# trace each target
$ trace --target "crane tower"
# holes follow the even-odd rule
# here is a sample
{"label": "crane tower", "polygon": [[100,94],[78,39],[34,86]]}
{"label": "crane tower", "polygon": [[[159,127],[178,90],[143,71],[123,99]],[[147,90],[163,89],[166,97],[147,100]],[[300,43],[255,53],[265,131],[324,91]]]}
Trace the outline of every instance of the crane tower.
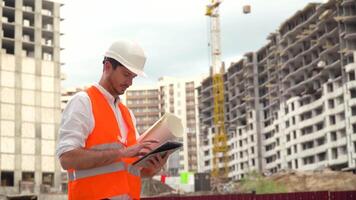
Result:
{"label": "crane tower", "polygon": [[[212,65],[213,93],[214,104],[213,119],[214,128],[213,135],[213,148],[212,177],[216,179],[224,179],[228,177],[228,153],[227,136],[224,122],[225,122],[224,118],[225,114],[224,107],[224,84],[221,57],[220,30],[219,7],[222,1],[218,0],[211,0],[211,4],[207,5],[206,14],[210,19],[210,42]],[[222,164],[218,161],[222,159]]]}
{"label": "crane tower", "polygon": [[[206,8],[206,14],[210,19],[210,46],[212,66],[213,92],[214,105],[213,118],[214,129],[213,134],[213,151],[212,174],[213,178],[222,180],[226,180],[228,177],[228,154],[227,135],[225,127],[224,94],[224,86],[223,73],[224,73],[221,60],[221,47],[220,28],[219,7],[221,4],[221,0],[210,0],[210,4]],[[248,15],[251,11],[251,5],[243,5],[243,13]]]}

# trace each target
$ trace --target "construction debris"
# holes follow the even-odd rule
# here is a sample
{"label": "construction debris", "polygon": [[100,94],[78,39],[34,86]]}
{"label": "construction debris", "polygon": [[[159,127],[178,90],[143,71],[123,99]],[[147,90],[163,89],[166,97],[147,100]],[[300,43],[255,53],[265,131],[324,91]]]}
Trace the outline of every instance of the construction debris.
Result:
{"label": "construction debris", "polygon": [[239,182],[235,185],[235,189],[236,193],[247,193],[256,192],[260,194],[267,193],[301,192],[314,191],[341,191],[356,190],[356,175],[350,172],[346,172],[334,171],[327,169],[322,169],[324,170],[306,171],[302,172],[298,171],[286,171],[280,172],[271,176],[264,176],[253,174],[252,176],[248,176],[245,180]]}
{"label": "construction debris", "polygon": [[339,191],[356,190],[356,175],[350,172],[330,171],[332,170],[325,170],[318,171],[298,172],[283,172],[269,177],[274,181],[279,184],[283,184],[286,188],[288,193],[289,192],[316,191]]}
{"label": "construction debris", "polygon": [[163,196],[168,195],[174,193],[174,189],[173,189],[169,186],[157,180],[150,178],[145,178],[143,179],[142,180],[142,184],[141,197],[158,196]]}

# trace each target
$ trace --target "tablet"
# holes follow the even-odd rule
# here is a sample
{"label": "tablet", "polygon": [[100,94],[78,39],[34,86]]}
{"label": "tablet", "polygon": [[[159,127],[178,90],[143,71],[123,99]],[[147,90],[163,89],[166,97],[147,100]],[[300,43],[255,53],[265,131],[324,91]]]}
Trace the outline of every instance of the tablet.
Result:
{"label": "tablet", "polygon": [[139,159],[132,164],[136,167],[145,167],[147,166],[146,161],[155,156],[158,154],[164,155],[166,153],[170,154],[172,153],[183,146],[183,144],[179,142],[169,141],[166,142]]}

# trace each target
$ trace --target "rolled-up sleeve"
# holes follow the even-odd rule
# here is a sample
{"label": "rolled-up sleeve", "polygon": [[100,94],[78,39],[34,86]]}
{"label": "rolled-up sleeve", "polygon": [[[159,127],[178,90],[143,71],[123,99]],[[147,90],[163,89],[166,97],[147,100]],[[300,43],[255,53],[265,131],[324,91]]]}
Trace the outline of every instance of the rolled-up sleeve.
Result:
{"label": "rolled-up sleeve", "polygon": [[68,103],[65,109],[62,114],[62,118],[61,123],[59,130],[59,137],[57,145],[56,154],[59,158],[62,154],[71,150],[84,147],[87,138],[89,134],[92,130],[94,125],[94,121],[91,110],[91,103],[87,93],[83,92],[78,92],[80,93],[75,94],[72,98]]}

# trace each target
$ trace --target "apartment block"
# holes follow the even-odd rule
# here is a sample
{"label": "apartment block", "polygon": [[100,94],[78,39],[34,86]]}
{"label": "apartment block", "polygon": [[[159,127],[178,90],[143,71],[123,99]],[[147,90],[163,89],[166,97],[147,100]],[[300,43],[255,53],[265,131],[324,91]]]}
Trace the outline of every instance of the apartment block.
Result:
{"label": "apartment block", "polygon": [[200,78],[185,78],[161,77],[158,82],[160,90],[161,98],[161,103],[160,105],[161,109],[161,113],[167,112],[175,114],[182,119],[184,130],[184,134],[182,139],[184,144],[183,150],[179,154],[179,159],[173,162],[173,160],[169,163],[172,167],[178,169],[172,174],[177,174],[181,171],[185,171],[198,172],[198,137],[197,139],[198,131],[198,127],[197,92],[195,89],[200,83]]}
{"label": "apartment block", "polygon": [[61,171],[55,155],[55,146],[60,120],[61,105],[60,100],[60,33],[59,25],[61,20],[60,15],[60,3],[48,0],[0,0],[1,27],[0,44],[1,48],[0,55],[0,88],[1,92],[0,105],[0,164],[1,194],[32,193],[46,193],[60,190]]}
{"label": "apartment block", "polygon": [[185,79],[169,77],[161,77],[156,85],[148,86],[132,86],[123,96],[124,101],[129,108],[133,111],[137,121],[137,128],[141,134],[142,133],[167,112],[175,114],[182,119],[184,130],[184,134],[181,140],[184,144],[183,149],[171,155],[168,161],[168,171],[170,175],[177,175],[182,171],[189,171],[198,172],[198,141],[197,137],[198,127],[197,92],[195,89],[199,83],[199,79]]}
{"label": "apartment block", "polygon": [[245,59],[233,64],[227,71],[227,84],[228,91],[227,93],[229,102],[228,106],[229,112],[227,112],[229,121],[228,128],[228,134],[230,150],[230,158],[231,162],[229,163],[230,171],[230,175],[234,174],[234,170],[239,175],[243,175],[245,171],[258,171],[262,169],[260,145],[261,147],[261,136],[255,133],[261,132],[261,117],[259,111],[261,106],[258,98],[261,92],[256,85],[259,85],[257,59],[257,57],[255,53],[250,52],[245,54]]}
{"label": "apartment block", "polygon": [[61,92],[61,109],[62,113],[65,108],[68,102],[72,97],[72,96],[81,91],[84,91],[89,88],[89,86],[86,86],[82,87],[71,87],[63,89],[62,87]]}
{"label": "apartment block", "polygon": [[[356,168],[356,124],[354,119],[356,114],[356,107],[354,103],[356,97],[355,74],[356,42],[356,2],[347,0],[341,1],[331,0],[325,3],[311,3],[282,23],[278,30],[268,36],[268,43],[255,52],[246,53],[244,58],[232,64],[226,71],[224,76],[225,84],[225,116],[229,140],[230,170],[229,176],[234,179],[241,179],[249,172],[254,170],[264,173],[275,173],[281,170],[291,169],[296,170],[310,170],[328,167],[337,170],[351,170]],[[204,171],[211,171],[212,127],[213,102],[211,77],[204,80],[199,90],[200,123],[201,136],[203,141],[202,146],[204,150]]]}
{"label": "apartment block", "polygon": [[159,119],[161,115],[159,107],[160,103],[159,102],[159,90],[158,86],[147,86],[137,87],[133,86],[125,93],[124,97],[126,106],[128,106],[134,114],[136,119],[136,128],[139,133],[143,133]]}

